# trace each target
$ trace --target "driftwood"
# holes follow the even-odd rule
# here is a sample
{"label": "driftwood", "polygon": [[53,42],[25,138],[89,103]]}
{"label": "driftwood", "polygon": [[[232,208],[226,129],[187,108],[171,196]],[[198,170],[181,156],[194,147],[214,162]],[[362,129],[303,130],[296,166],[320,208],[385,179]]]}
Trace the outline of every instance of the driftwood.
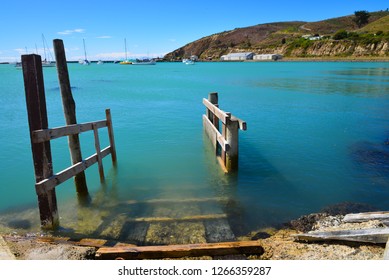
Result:
{"label": "driftwood", "polygon": [[258,241],[243,241],[239,242],[210,243],[198,244],[173,245],[159,246],[129,246],[107,247],[103,247],[97,250],[96,255],[96,259],[115,259],[119,258],[126,259],[150,259],[173,258],[188,257],[211,256],[233,255],[238,254],[253,254],[260,255],[264,253],[263,248],[259,245]]}
{"label": "driftwood", "polygon": [[380,220],[386,222],[384,223],[388,223],[389,221],[389,212],[368,212],[364,213],[360,213],[350,214],[345,215],[345,216],[343,221],[346,222],[350,223],[365,222],[371,220]]}
{"label": "driftwood", "polygon": [[381,244],[385,244],[389,237],[389,228],[375,228],[371,229],[351,230],[347,230],[324,232],[312,232],[304,234],[298,234],[293,236],[300,241],[335,241],[333,240],[340,241],[348,241],[368,243]]}

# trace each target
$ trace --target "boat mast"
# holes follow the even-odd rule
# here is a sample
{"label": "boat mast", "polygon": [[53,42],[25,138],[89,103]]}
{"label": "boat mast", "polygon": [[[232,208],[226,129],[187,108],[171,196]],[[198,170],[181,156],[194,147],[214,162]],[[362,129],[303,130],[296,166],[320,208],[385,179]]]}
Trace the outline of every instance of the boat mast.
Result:
{"label": "boat mast", "polygon": [[44,61],[47,61],[46,47],[45,42],[45,38],[43,34],[42,35],[42,42],[44,50],[44,59],[45,57]]}
{"label": "boat mast", "polygon": [[83,37],[84,54],[85,56],[85,61],[87,61],[86,49],[85,44],[85,40]]}
{"label": "boat mast", "polygon": [[125,61],[127,61],[127,49],[126,42],[126,38],[124,39],[125,45]]}

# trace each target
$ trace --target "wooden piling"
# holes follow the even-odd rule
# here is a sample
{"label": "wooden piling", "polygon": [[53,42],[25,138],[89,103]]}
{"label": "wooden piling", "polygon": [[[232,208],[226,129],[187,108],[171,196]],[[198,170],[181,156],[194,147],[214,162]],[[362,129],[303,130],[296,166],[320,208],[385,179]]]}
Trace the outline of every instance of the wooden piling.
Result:
{"label": "wooden piling", "polygon": [[[207,109],[208,114],[207,115],[210,121],[212,122],[216,129],[219,129],[219,120],[216,115],[211,112],[208,110]],[[219,106],[218,103],[218,93],[216,92],[211,92],[213,93],[209,93],[208,98],[209,101],[217,107]]]}
{"label": "wooden piling", "polygon": [[[53,43],[56,60],[57,69],[60,88],[66,124],[69,125],[77,124],[76,115],[76,106],[72,95],[68,71],[66,58],[64,46],[63,41],[59,39],[55,39]],[[71,156],[72,164],[76,164],[82,161],[82,156],[79,138],[78,134],[68,135],[69,148]],[[84,171],[83,171],[79,173],[74,177],[77,192],[80,197],[88,197],[88,190]]]}
{"label": "wooden piling", "polygon": [[[48,121],[43,78],[41,56],[37,55],[22,55],[22,63],[28,118],[33,158],[36,183],[53,175],[52,157],[51,152],[50,142],[34,143],[32,133],[34,130],[48,129]],[[39,208],[41,224],[43,228],[52,229],[56,228],[59,224],[56,195],[55,188],[50,188],[42,187],[37,185],[36,190]]]}
{"label": "wooden piling", "polygon": [[109,139],[111,150],[111,155],[113,166],[116,166],[117,162],[116,148],[115,145],[113,129],[112,120],[110,109],[106,109],[106,114],[107,124]]}
{"label": "wooden piling", "polygon": [[97,125],[94,123],[93,122],[92,126],[94,134],[95,142],[95,146],[97,158],[99,172],[100,178],[100,182],[104,182],[105,180],[104,171],[102,161],[101,151],[99,137]]}
{"label": "wooden piling", "polygon": [[[239,145],[238,141],[239,139],[238,130],[247,130],[247,126],[246,122],[232,115],[228,112],[219,109],[218,104],[218,93],[214,92],[209,94],[208,99],[203,98],[203,103],[206,107],[206,113],[203,117],[203,123],[206,133],[214,146],[216,155],[223,169],[226,173],[238,170],[238,165],[239,159],[238,157],[239,151],[238,149]],[[219,130],[219,121],[222,123],[221,134]]]}
{"label": "wooden piling", "polygon": [[226,129],[226,139],[230,146],[230,147],[225,153],[225,165],[227,169],[229,172],[238,170],[238,153],[239,155],[238,148],[238,142],[239,136],[238,138],[239,122],[231,118],[227,120],[227,124],[225,125]]}

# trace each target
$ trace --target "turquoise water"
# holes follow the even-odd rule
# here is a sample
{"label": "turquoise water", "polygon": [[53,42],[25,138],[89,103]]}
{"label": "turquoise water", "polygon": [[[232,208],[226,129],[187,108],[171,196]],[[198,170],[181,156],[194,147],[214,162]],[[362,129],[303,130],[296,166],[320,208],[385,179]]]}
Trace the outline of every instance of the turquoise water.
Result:
{"label": "turquoise water", "polygon": [[[324,207],[343,202],[367,203],[381,210],[389,210],[389,145],[384,145],[389,137],[389,63],[342,63],[278,62],[274,63],[199,63],[191,67],[180,63],[159,63],[154,66],[135,67],[110,64],[85,66],[69,63],[70,78],[77,107],[78,122],[87,122],[105,118],[104,109],[111,108],[118,155],[118,168],[113,170],[109,156],[103,160],[108,184],[101,186],[96,165],[86,171],[91,198],[104,197],[101,203],[163,199],[206,198],[228,198],[228,203],[220,210],[227,213],[235,230],[242,233],[258,228],[275,225],[308,213],[319,211]],[[6,212],[29,208],[37,208],[23,84],[22,72],[9,65],[0,65],[0,113],[2,151],[0,155],[1,182],[0,187],[0,211]],[[240,133],[240,169],[237,175],[224,175],[213,156],[202,128],[202,115],[205,110],[201,100],[211,92],[219,92],[219,107],[245,120],[249,130]],[[55,67],[44,71],[45,85],[50,127],[65,125]],[[60,171],[70,165],[66,138],[52,141],[54,171]],[[57,188],[60,215],[77,203],[73,184],[72,179]],[[80,135],[84,158],[94,153],[93,134]],[[107,135],[102,131],[102,145],[108,145]]]}

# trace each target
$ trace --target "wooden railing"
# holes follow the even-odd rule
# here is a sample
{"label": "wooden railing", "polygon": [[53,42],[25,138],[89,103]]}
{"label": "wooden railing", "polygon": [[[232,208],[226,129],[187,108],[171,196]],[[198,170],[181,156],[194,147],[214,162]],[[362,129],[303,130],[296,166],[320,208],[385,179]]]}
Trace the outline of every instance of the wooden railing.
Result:
{"label": "wooden railing", "polygon": [[[57,68],[65,117],[67,125],[63,127],[53,128],[48,128],[48,121],[43,76],[41,57],[38,55],[22,55],[22,63],[30,136],[34,167],[35,179],[35,186],[38,199],[41,226],[46,229],[54,229],[59,225],[59,221],[56,196],[55,187],[74,176],[77,193],[80,201],[87,200],[89,197],[84,170],[97,162],[99,167],[100,180],[104,181],[104,172],[102,163],[102,159],[111,153],[113,165],[116,165],[116,155],[110,110],[106,109],[106,119],[104,120],[80,124],[77,123],[75,112],[75,103],[72,96],[63,44],[62,40],[54,40]],[[55,174],[53,172],[53,166],[50,141],[57,138],[68,136],[69,148],[73,165]],[[79,134],[88,131],[94,131],[94,136],[96,153],[85,159],[81,157],[81,148],[79,140]],[[101,150],[100,145],[98,130],[107,126],[110,145]]]}
{"label": "wooden railing", "polygon": [[[203,103],[206,108],[206,113],[203,117],[203,125],[206,133],[211,141],[217,157],[221,166],[226,173],[238,170],[239,157],[238,134],[239,129],[242,130],[247,130],[247,126],[246,122],[220,109],[218,105],[218,93],[210,93],[208,99],[203,98]],[[221,122],[221,132],[219,131],[220,127],[219,122]]]}
{"label": "wooden railing", "polygon": [[[104,181],[104,171],[102,163],[102,159],[111,153],[112,161],[115,165],[116,161],[116,154],[114,140],[110,110],[106,108],[106,120],[73,125],[49,129],[45,129],[32,131],[32,143],[36,144],[46,142],[58,138],[66,136],[74,135],[93,130],[94,134],[96,153],[62,171],[40,181],[35,184],[37,191],[42,193],[42,189],[50,190],[69,179],[75,176],[97,162],[99,167],[100,181]],[[108,132],[110,145],[101,150],[98,132],[98,129],[108,127]]]}

